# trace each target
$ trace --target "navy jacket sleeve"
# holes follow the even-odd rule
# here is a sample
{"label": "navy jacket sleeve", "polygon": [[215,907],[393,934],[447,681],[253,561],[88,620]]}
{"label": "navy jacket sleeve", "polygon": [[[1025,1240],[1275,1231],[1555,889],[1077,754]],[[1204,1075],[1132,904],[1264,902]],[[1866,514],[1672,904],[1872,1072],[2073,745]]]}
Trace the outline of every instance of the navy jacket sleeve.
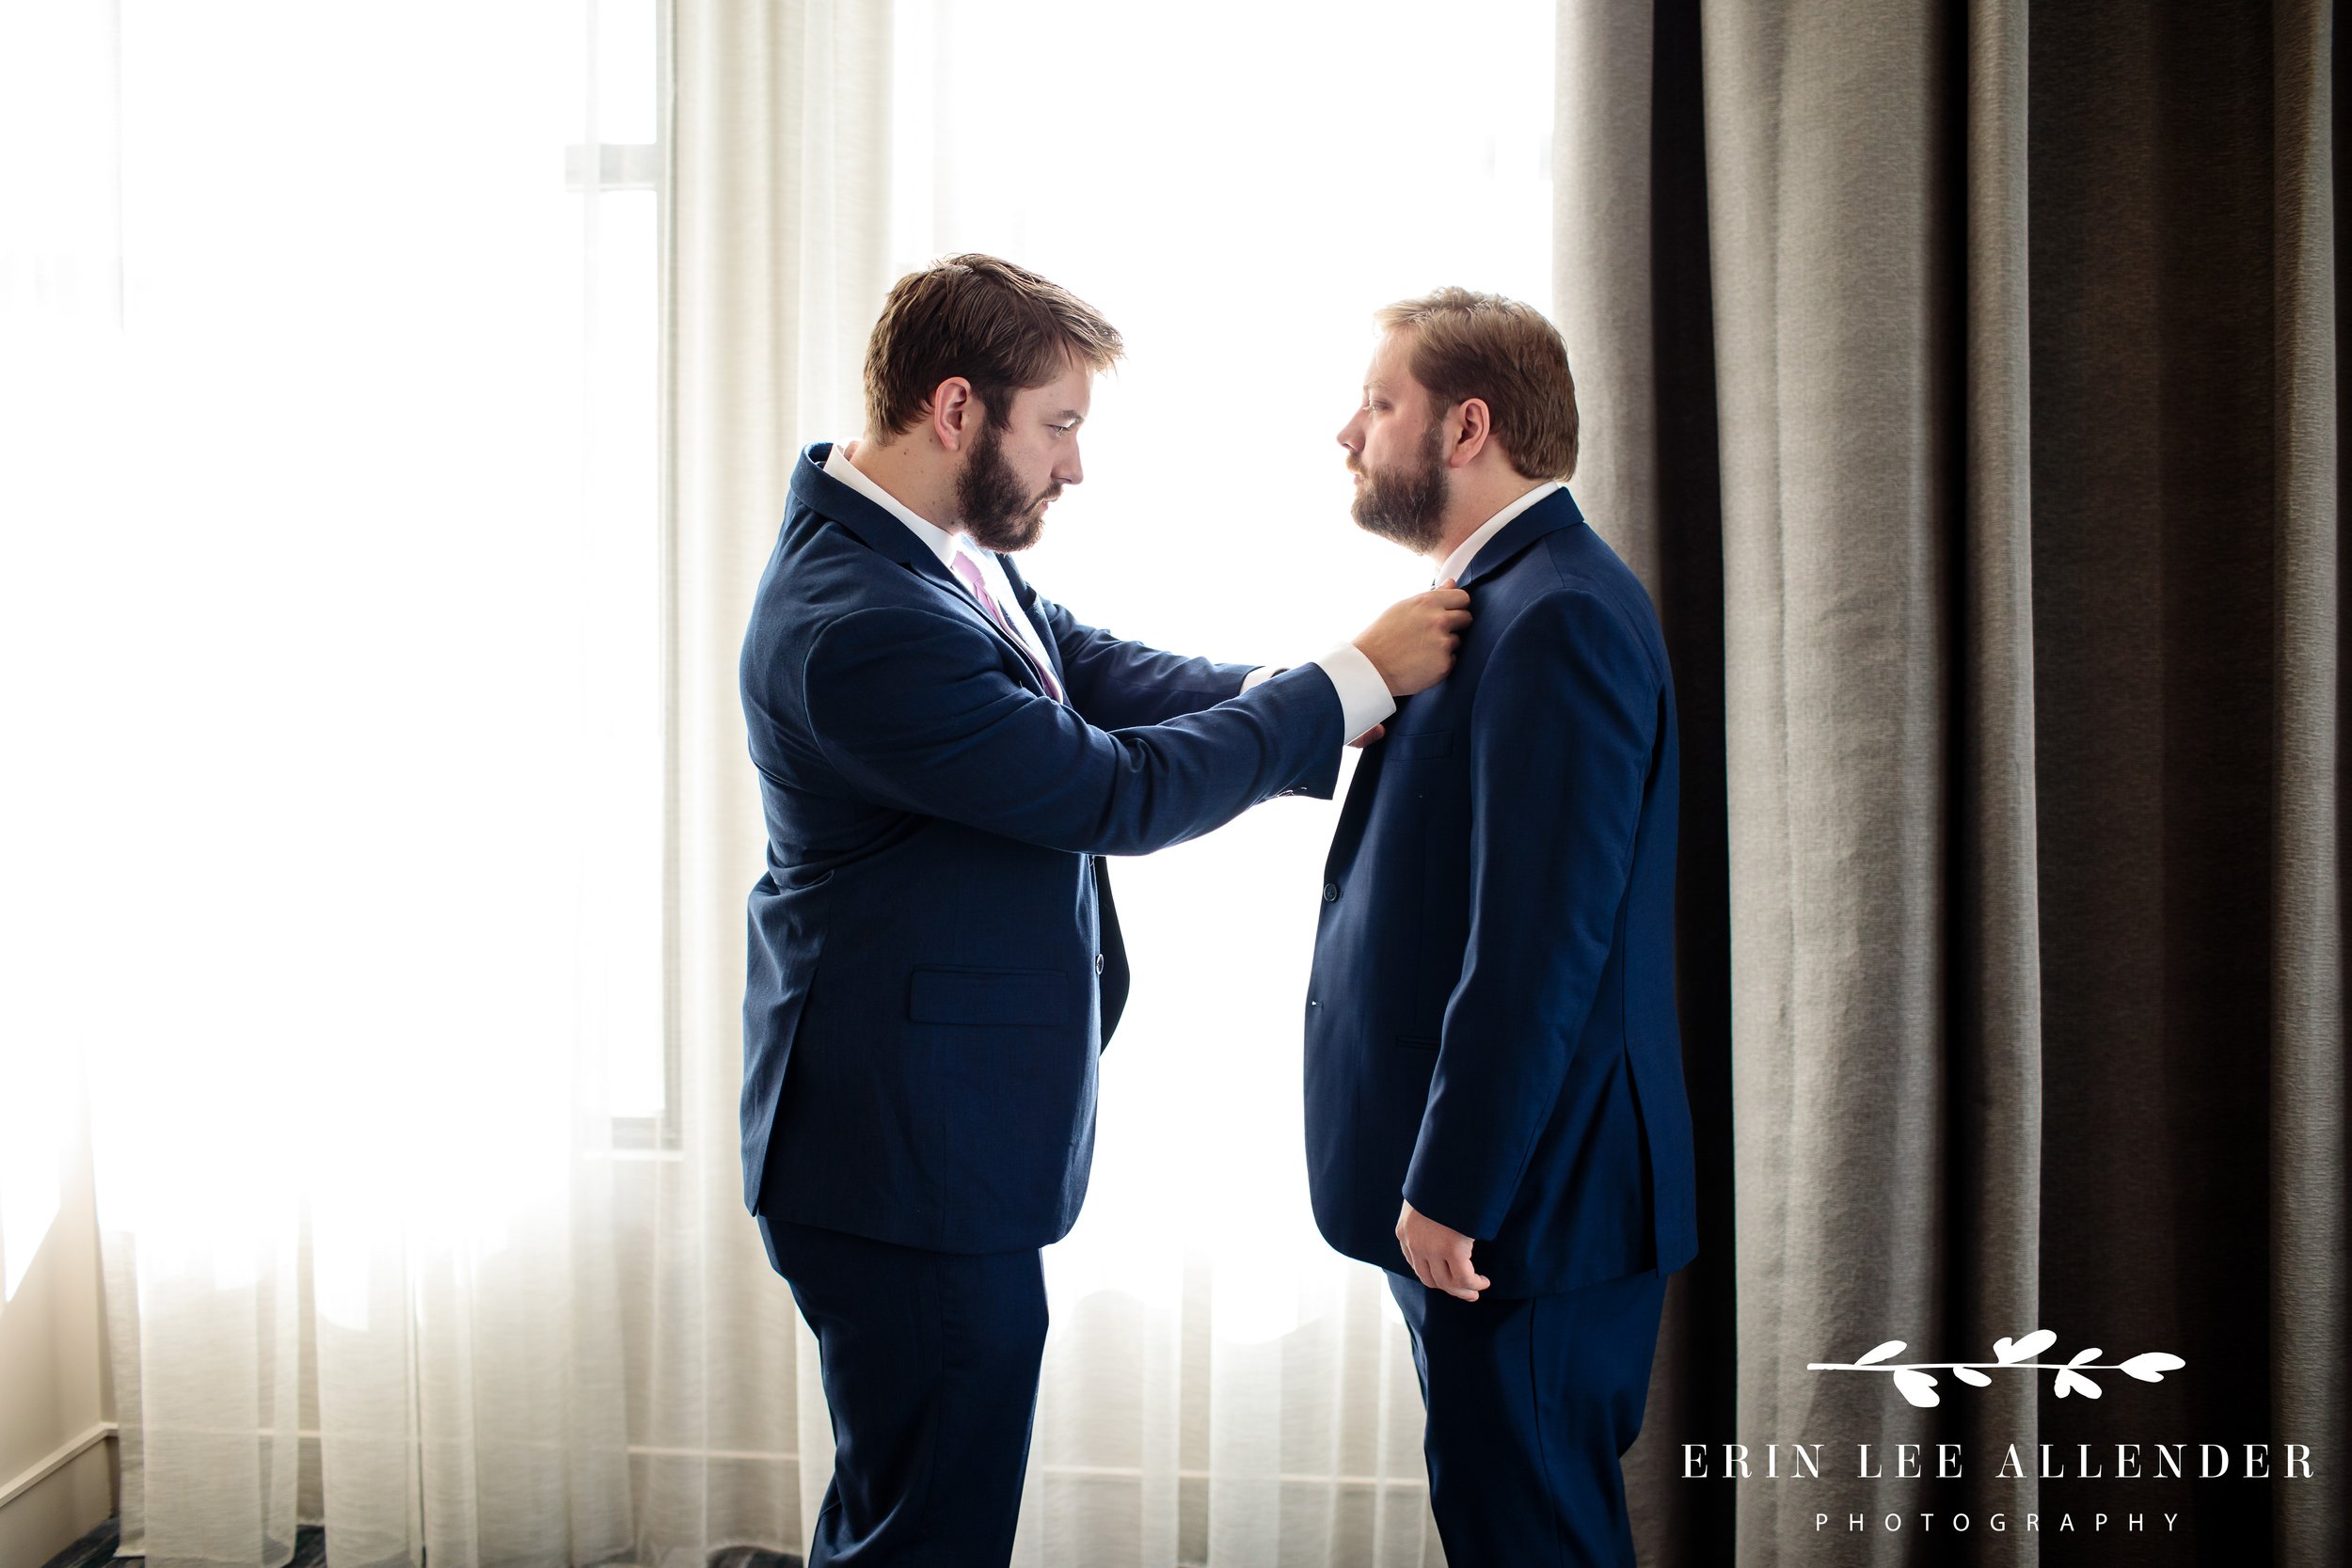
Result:
{"label": "navy jacket sleeve", "polygon": [[868,799],[1072,853],[1141,854],[1197,836],[1275,794],[1295,791],[1327,797],[1335,785],[1343,737],[1341,702],[1327,674],[1308,666],[1263,683],[1245,695],[1160,724],[1106,730],[1091,724],[1070,705],[1039,696],[1008,676],[996,640],[977,625],[946,613],[895,607],[855,610],[818,631],[800,677],[813,737],[834,768]]}
{"label": "navy jacket sleeve", "polygon": [[1041,596],[1035,602],[1052,632],[1060,657],[1070,701],[1089,721],[1106,730],[1154,724],[1210,706],[1235,696],[1251,667],[1183,657],[1120,639],[1076,621],[1064,608]]}
{"label": "navy jacket sleeve", "polygon": [[1539,598],[1499,639],[1476,699],[1470,737],[1470,928],[1461,974],[1449,999],[1435,1073],[1403,1191],[1414,1209],[1473,1238],[1497,1235],[1585,1027],[1625,902],[1645,784],[1657,740],[1660,681],[1639,640],[1604,598],[1576,590]]}

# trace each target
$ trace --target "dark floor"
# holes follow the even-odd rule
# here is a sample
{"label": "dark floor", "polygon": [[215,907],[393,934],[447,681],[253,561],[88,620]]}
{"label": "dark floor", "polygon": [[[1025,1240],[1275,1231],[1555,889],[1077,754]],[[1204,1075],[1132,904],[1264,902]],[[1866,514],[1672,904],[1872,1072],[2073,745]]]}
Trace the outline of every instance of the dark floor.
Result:
{"label": "dark floor", "polygon": [[734,1546],[715,1549],[708,1556],[709,1568],[803,1568],[803,1558],[796,1554],[781,1553],[753,1546]]}
{"label": "dark floor", "polygon": [[[110,1519],[53,1558],[43,1568],[106,1568],[116,1562],[143,1564],[143,1558],[116,1559],[116,1551],[120,1540],[119,1520]],[[802,1557],[752,1546],[732,1546],[714,1549],[708,1556],[708,1568],[803,1568]],[[307,1526],[297,1529],[295,1548],[288,1568],[326,1568],[327,1561],[324,1529]]]}
{"label": "dark floor", "polygon": [[[105,1568],[112,1562],[144,1563],[143,1558],[116,1559],[120,1535],[119,1519],[109,1519],[52,1559],[44,1568]],[[294,1550],[287,1568],[324,1568],[326,1561],[324,1530],[318,1528],[298,1528]]]}

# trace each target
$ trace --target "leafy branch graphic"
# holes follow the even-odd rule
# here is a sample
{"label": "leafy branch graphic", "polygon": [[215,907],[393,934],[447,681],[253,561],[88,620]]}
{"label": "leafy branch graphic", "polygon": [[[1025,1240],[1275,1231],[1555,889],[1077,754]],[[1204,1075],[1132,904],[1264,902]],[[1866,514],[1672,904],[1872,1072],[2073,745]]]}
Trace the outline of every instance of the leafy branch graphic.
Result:
{"label": "leafy branch graphic", "polygon": [[1960,1382],[1979,1387],[1991,1386],[1990,1370],[2055,1370],[2055,1390],[2059,1399],[2074,1394],[2095,1400],[2103,1389],[2086,1373],[2117,1370],[2137,1380],[2154,1383],[2186,1364],[2182,1357],[2164,1352],[2146,1352],[2116,1364],[2100,1363],[2101,1348],[2085,1349],[2064,1363],[2037,1361],[2032,1358],[2057,1342],[2055,1332],[2039,1330],[2017,1339],[1999,1338],[1994,1344],[1994,1361],[1983,1363],[1897,1363],[1890,1359],[1906,1350],[1905,1341],[1892,1340],[1882,1343],[1851,1363],[1812,1363],[1807,1370],[1888,1372],[1904,1399],[1915,1407],[1931,1407],[1941,1403],[1934,1370],[1947,1370]]}

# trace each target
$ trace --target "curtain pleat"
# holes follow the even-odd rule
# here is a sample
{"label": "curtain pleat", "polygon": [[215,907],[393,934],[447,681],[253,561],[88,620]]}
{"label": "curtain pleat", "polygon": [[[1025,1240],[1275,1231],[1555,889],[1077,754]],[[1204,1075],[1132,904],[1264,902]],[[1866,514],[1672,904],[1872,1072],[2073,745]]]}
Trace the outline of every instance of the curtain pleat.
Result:
{"label": "curtain pleat", "polygon": [[[1956,567],[1949,727],[1954,782],[1946,1041],[1949,1210],[1941,1243],[1948,1252],[1943,1321],[1947,1338],[1927,1359],[1987,1360],[1998,1338],[2021,1338],[2038,1327],[2042,1054],[2035,748],[2029,272],[2028,14],[2024,0],[1971,0],[1965,8],[1958,88],[1962,292],[1954,366],[1963,390],[1962,508],[1948,549]],[[1945,1436],[1977,1457],[1958,1496],[1943,1497],[1978,1519],[2037,1511],[2040,1496],[2032,1475],[2000,1478],[1993,1458],[2013,1442],[2031,1453],[2038,1435],[2035,1381],[2009,1374],[1978,1390],[1946,1380]],[[1970,1542],[1977,1561],[2034,1562],[2034,1543],[2021,1531]]]}
{"label": "curtain pleat", "polygon": [[1571,354],[1581,435],[1574,482],[1578,498],[1606,538],[1657,596],[1660,546],[1656,352],[1648,326],[1656,312],[1651,266],[1651,7],[1618,3],[1563,7],[1556,30],[1555,208],[1553,260],[1555,319]]}
{"label": "curtain pleat", "polygon": [[[2273,904],[2270,1244],[2275,1260],[2268,1323],[2274,1345],[2269,1389],[2276,1428],[2311,1444],[2315,1454],[2347,1451],[2346,1345],[2352,1345],[2352,1313],[2347,1313],[2347,1182],[2342,924],[2342,581],[2333,135],[2333,7],[2314,0],[2283,0],[2274,10],[2277,348],[2277,776]],[[2271,1509],[2278,1560],[2296,1563],[2344,1562],[2352,1552],[2344,1487],[2280,1486]]]}
{"label": "curtain pleat", "polygon": [[[2123,1381],[2097,1402],[2043,1397],[2042,1438],[2065,1444],[2169,1441],[2242,1445],[2285,1438],[2269,1411],[2269,1204],[2270,862],[2276,785],[2271,66],[2269,18],[2243,8],[2181,8],[2109,5],[2036,13],[2031,91],[2034,560],[2044,1030],[2041,1295],[2056,1355],[2097,1344],[2107,1360],[2161,1350],[2188,1365],[2154,1387]],[[2200,1483],[2183,1494],[2171,1550],[2186,1561],[2269,1558],[2268,1501],[2261,1486]],[[2118,1496],[2074,1467],[2041,1488],[2045,1511],[2082,1512]],[[2097,1544],[2045,1538],[2045,1562],[2098,1562]]]}
{"label": "curtain pleat", "polygon": [[[1618,0],[1561,8],[1556,36],[1554,314],[1569,351],[1583,430],[1574,488],[1594,525],[1644,580],[1659,611],[1676,677],[1684,763],[1677,888],[1677,1002],[1702,1189],[1725,1193],[1731,1180],[1730,972],[1724,789],[1724,581],[1703,120],[1697,97],[1676,87],[1697,79],[1699,33],[1696,0],[1658,5]],[[1700,1259],[1670,1281],[1643,1437],[1625,1458],[1629,1503],[1645,1561],[1721,1561],[1731,1549],[1730,1497],[1680,1482],[1682,1439],[1731,1433],[1735,1367],[1729,1205],[1702,1209]]]}
{"label": "curtain pleat", "polygon": [[674,0],[669,43],[670,221],[667,227],[665,607],[670,932],[667,986],[681,1080],[674,1143],[625,1219],[623,1275],[650,1287],[632,1322],[632,1351],[647,1364],[636,1431],[641,1560],[652,1563],[737,1542],[803,1548],[831,1467],[831,1439],[810,1340],[742,1206],[739,1128],[744,899],[766,843],[754,774],[744,760],[736,663],[751,599],[782,517],[791,467],[805,441],[857,431],[864,341],[888,286],[890,8],[843,0]]}
{"label": "curtain pleat", "polygon": [[545,11],[425,5],[394,13],[128,6],[119,18],[124,381],[103,422],[109,465],[140,481],[103,515],[110,552],[71,618],[104,628],[113,662],[53,672],[122,750],[97,768],[145,803],[50,824],[61,840],[136,846],[137,864],[80,866],[105,918],[73,933],[107,975],[52,1049],[86,1048],[122,1470],[124,1546],[158,1568],[282,1565],[302,1526],[325,1525],[338,1564],[553,1565],[605,1560],[629,1547],[620,1320],[609,1259],[610,1126],[600,1052],[585,1049],[570,923],[598,781],[574,776],[583,477],[578,402],[554,399],[580,345],[579,200],[564,190],[568,35]]}
{"label": "curtain pleat", "polygon": [[[1849,1360],[1885,1338],[1931,1350],[1947,1341],[1950,1059],[1946,1031],[1951,621],[1948,554],[1960,451],[1950,332],[1957,207],[1939,181],[1951,39],[1927,7],[1859,3],[1768,9],[1730,5],[1703,8],[1722,444],[1731,863],[1740,1427],[1764,1440],[1833,1433],[1877,1449],[1937,1437],[1932,1418],[1887,1396],[1881,1376],[1814,1374],[1808,1362]],[[1742,1487],[1738,1548],[1747,1561],[1800,1560],[1813,1551],[1813,1514],[1870,1499],[1850,1474],[1824,1488]],[[1853,1560],[1899,1560],[1908,1544],[1872,1534]]]}

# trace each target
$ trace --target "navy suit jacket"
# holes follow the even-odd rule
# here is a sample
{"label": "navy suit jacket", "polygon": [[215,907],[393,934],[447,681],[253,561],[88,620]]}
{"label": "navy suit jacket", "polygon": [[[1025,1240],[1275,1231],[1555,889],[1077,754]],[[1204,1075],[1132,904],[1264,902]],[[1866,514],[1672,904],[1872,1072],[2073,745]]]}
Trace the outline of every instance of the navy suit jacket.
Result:
{"label": "navy suit jacket", "polygon": [[1126,967],[1100,856],[1146,852],[1199,835],[1277,793],[1331,794],[1343,738],[1340,696],[1320,667],[1301,666],[1236,695],[1248,667],[1177,657],[1078,624],[999,558],[1053,660],[1068,704],[1047,698],[1025,657],[902,521],[821,471],[830,446],[818,444],[797,465],[783,529],[759,585],[739,668],[751,754],[759,773],[768,840],[766,870],[750,893],[741,1115],[745,1202],[757,1214],[939,1251],[989,1252],[1045,1245],[1075,1223],[1091,1163],[1098,1053],[1124,1001]]}
{"label": "navy suit jacket", "polygon": [[1393,1232],[1403,1198],[1427,1216],[1477,1239],[1472,1263],[1502,1296],[1550,1293],[1634,1272],[1677,1269],[1695,1254],[1694,1173],[1674,996],[1673,911],[1678,778],[1675,698],[1663,643],[1646,593],[1562,490],[1516,517],[1486,544],[1464,577],[1474,617],[1448,679],[1405,701],[1354,776],[1329,856],[1306,1021],[1306,1118],[1311,1196],[1321,1232],[1342,1253],[1407,1273]]}

